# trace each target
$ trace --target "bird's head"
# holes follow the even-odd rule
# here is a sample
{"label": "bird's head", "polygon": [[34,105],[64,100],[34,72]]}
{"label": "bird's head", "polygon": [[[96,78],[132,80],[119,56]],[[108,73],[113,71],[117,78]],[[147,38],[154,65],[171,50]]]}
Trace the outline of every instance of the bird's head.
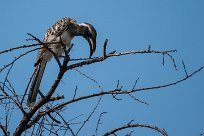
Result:
{"label": "bird's head", "polygon": [[91,57],[95,51],[96,49],[96,41],[97,33],[95,29],[91,24],[87,23],[83,23],[77,24],[74,20],[69,26],[69,31],[71,31],[73,36],[82,36],[88,41],[90,48],[90,56],[88,57],[92,58]]}

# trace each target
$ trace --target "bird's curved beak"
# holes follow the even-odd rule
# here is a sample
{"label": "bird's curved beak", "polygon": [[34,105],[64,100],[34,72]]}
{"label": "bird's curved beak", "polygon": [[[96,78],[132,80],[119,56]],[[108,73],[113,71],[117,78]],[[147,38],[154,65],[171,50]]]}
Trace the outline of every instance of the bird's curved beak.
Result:
{"label": "bird's curved beak", "polygon": [[88,41],[90,48],[90,54],[89,58],[91,58],[96,49],[96,41],[97,33],[95,29],[91,24],[87,23],[82,23],[78,25],[81,27],[80,29],[82,33],[82,36]]}
{"label": "bird's curved beak", "polygon": [[90,47],[90,54],[89,58],[91,58],[96,49],[96,38],[94,37],[87,37],[85,38],[88,42]]}

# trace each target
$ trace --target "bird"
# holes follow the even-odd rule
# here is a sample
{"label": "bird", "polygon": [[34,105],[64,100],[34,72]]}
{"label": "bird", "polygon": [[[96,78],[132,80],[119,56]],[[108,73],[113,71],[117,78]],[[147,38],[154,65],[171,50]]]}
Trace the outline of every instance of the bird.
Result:
{"label": "bird", "polygon": [[64,50],[63,49],[62,44],[68,46],[66,47],[71,47],[71,43],[72,39],[76,36],[81,36],[87,40],[89,44],[90,52],[89,58],[91,58],[96,49],[96,41],[97,33],[95,29],[91,24],[87,23],[77,23],[77,21],[76,20],[69,17],[65,17],[58,21],[47,30],[47,32],[44,37],[43,43],[49,43],[51,44],[47,44],[47,47],[52,50],[53,53],[46,48],[42,48],[45,46],[41,44],[41,48],[38,51],[38,53],[36,61],[34,65],[35,66],[35,70],[32,83],[29,92],[27,102],[27,106],[32,108],[35,104],[41,81],[47,63],[53,56],[53,54],[58,57],[62,56]]}

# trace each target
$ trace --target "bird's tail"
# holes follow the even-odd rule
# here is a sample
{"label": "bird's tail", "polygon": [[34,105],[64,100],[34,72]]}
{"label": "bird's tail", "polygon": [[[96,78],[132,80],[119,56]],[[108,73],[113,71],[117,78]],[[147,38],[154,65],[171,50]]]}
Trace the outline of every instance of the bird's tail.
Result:
{"label": "bird's tail", "polygon": [[39,89],[41,81],[44,71],[44,70],[46,66],[47,61],[46,60],[42,60],[36,67],[33,80],[31,86],[28,96],[27,105],[29,107],[33,107],[36,101],[36,99]]}

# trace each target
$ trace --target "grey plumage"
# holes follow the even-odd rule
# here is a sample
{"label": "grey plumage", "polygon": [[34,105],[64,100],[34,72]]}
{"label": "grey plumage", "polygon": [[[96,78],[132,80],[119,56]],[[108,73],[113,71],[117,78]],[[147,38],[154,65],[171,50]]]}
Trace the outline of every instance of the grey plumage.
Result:
{"label": "grey plumage", "polygon": [[[45,43],[58,42],[63,42],[64,45],[69,46],[74,36],[82,36],[89,42],[90,50],[90,58],[95,51],[96,47],[96,38],[97,34],[95,29],[94,28],[91,24],[85,23],[77,24],[76,21],[68,17],[64,17],[64,18],[57,22],[49,29],[45,35],[43,42]],[[33,80],[31,86],[28,96],[27,105],[29,107],[33,107],[36,101],[36,99],[45,68],[47,63],[52,57],[52,53],[41,45],[41,49],[39,49],[38,54],[35,65],[35,71]],[[56,56],[61,56],[63,52],[63,50],[60,43],[56,44],[51,44],[47,46],[54,52]]]}
{"label": "grey plumage", "polygon": [[35,69],[34,79],[33,80],[30,91],[28,97],[27,106],[29,107],[33,107],[35,103],[38,92],[40,85],[40,81],[41,83],[42,78],[46,65],[47,61],[44,60],[38,64]]}

